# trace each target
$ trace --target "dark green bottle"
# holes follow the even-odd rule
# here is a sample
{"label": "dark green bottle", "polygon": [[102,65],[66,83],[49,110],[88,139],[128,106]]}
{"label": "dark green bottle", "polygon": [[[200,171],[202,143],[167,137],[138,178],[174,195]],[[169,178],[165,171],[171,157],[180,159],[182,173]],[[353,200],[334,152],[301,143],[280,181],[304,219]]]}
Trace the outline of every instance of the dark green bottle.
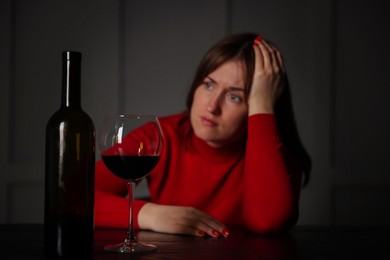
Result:
{"label": "dark green bottle", "polygon": [[62,92],[60,109],[52,115],[47,124],[46,129],[45,185],[44,235],[45,253],[50,256],[57,257],[88,256],[92,255],[93,247],[94,221],[94,181],[95,159],[95,128],[93,122],[86,112],[81,109],[81,53],[67,51],[62,53]]}

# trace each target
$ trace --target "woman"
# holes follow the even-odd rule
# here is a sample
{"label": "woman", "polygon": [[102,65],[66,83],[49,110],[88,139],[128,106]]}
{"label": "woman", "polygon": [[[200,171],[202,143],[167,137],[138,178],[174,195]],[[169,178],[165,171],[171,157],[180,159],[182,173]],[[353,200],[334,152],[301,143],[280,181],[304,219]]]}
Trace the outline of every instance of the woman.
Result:
{"label": "woman", "polygon": [[[159,232],[216,237],[229,235],[229,225],[239,224],[254,232],[266,234],[285,232],[296,224],[298,217],[299,196],[302,180],[302,174],[306,174],[305,184],[310,170],[310,159],[300,141],[294,121],[287,79],[281,53],[273,44],[252,33],[243,33],[229,36],[214,45],[205,55],[199,66],[187,99],[187,112],[159,119],[166,139],[162,156],[157,166],[147,177],[151,197],[149,201],[135,200],[135,227]],[[97,226],[128,227],[128,201],[126,197],[126,183],[109,172],[102,162],[98,161],[96,167],[96,181],[95,222]]]}

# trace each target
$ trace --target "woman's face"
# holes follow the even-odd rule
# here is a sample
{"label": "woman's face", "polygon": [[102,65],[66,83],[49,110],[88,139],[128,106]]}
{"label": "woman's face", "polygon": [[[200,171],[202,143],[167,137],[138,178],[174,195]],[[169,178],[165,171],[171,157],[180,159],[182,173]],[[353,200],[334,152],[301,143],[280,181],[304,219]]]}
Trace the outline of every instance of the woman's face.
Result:
{"label": "woman's face", "polygon": [[235,61],[229,61],[222,65],[206,77],[201,85],[195,90],[190,116],[192,126],[197,137],[205,141],[210,145],[214,147],[219,147],[236,140],[244,135],[246,130],[246,123],[248,112],[247,104],[245,99],[244,90],[244,73],[242,63]]}

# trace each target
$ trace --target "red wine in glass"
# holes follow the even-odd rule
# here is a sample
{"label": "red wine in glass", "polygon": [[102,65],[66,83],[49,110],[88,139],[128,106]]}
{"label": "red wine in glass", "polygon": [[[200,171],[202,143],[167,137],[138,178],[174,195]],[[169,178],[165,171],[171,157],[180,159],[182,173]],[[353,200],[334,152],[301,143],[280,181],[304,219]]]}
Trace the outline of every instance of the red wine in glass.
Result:
{"label": "red wine in glass", "polygon": [[148,156],[126,155],[123,156],[119,155],[101,155],[103,161],[109,170],[118,177],[128,181],[132,181],[134,182],[139,180],[143,178],[155,167],[159,160],[161,156]]}
{"label": "red wine in glass", "polygon": [[158,118],[152,115],[116,115],[105,117],[99,133],[98,142],[98,146],[101,158],[105,165],[113,174],[127,182],[129,202],[129,227],[126,238],[122,243],[109,245],[104,247],[107,251],[123,253],[133,253],[154,251],[157,248],[153,245],[142,243],[136,239],[134,229],[134,212],[133,207],[135,183],[144,178],[156,167],[160,158],[163,148],[164,141],[161,127]]}

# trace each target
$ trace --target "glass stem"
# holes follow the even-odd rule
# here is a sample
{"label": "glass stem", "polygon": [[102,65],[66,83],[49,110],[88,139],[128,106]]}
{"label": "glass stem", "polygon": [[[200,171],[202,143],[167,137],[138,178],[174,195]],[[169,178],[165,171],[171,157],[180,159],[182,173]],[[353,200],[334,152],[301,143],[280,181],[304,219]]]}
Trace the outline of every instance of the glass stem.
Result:
{"label": "glass stem", "polygon": [[129,224],[127,237],[127,241],[130,242],[135,242],[136,240],[134,229],[134,196],[135,186],[135,182],[130,181],[127,183],[129,202]]}

